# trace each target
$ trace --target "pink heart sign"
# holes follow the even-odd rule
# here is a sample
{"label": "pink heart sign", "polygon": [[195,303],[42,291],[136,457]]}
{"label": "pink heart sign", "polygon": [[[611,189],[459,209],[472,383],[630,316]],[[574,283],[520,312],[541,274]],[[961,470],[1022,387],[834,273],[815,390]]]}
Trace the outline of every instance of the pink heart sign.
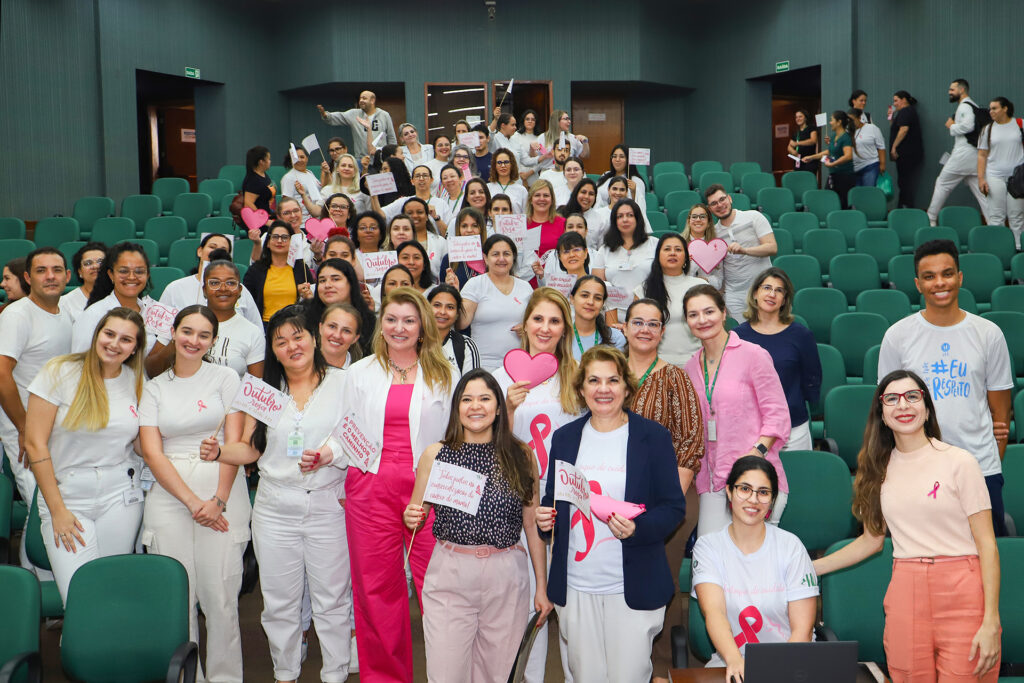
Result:
{"label": "pink heart sign", "polygon": [[645,506],[617,500],[591,491],[589,496],[591,512],[603,522],[607,522],[613,512],[627,519],[633,519],[645,511]]}
{"label": "pink heart sign", "polygon": [[551,377],[558,371],[558,359],[551,353],[544,352],[531,357],[529,353],[522,349],[513,349],[506,354],[503,361],[503,366],[514,382],[529,381],[528,389],[532,389]]}
{"label": "pink heart sign", "polygon": [[690,242],[688,246],[690,256],[693,260],[705,273],[709,273],[723,261],[728,252],[728,245],[726,241],[717,237],[709,242],[699,239],[695,239]]}
{"label": "pink heart sign", "polygon": [[243,221],[247,228],[251,230],[255,230],[259,229],[265,225],[269,218],[269,214],[266,210],[260,209],[254,210],[247,207],[243,207],[240,212]]}
{"label": "pink heart sign", "polygon": [[317,219],[312,217],[306,220],[305,224],[306,233],[313,239],[321,241],[326,240],[330,231],[336,227],[334,221],[330,218]]}

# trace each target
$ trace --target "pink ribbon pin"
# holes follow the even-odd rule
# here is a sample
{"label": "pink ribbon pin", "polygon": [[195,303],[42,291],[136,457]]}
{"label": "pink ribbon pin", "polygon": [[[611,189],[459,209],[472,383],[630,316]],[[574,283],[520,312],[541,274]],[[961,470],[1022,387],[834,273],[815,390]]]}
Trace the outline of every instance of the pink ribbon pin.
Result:
{"label": "pink ribbon pin", "polygon": [[937,492],[940,487],[940,483],[936,481],[934,484],[933,490],[928,494],[927,495],[937,500]]}
{"label": "pink ribbon pin", "polygon": [[199,411],[200,412],[204,409],[208,408],[206,407],[202,400],[198,400],[197,403]]}

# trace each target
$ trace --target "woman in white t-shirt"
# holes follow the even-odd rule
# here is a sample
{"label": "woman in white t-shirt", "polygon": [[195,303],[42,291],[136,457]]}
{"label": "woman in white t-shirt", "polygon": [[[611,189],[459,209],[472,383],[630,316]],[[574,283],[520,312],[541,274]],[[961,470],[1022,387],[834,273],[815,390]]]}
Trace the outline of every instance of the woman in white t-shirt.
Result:
{"label": "woman in white t-shirt", "polygon": [[[100,272],[103,268],[103,261],[106,251],[106,245],[100,242],[89,242],[81,247],[72,257],[73,268],[82,284],[60,298],[60,308],[69,312],[73,322],[84,309]],[[8,304],[11,300],[8,295]]]}
{"label": "woman in white t-shirt", "polygon": [[742,682],[744,675],[744,656],[746,643],[811,642],[819,590],[809,555],[797,536],[765,522],[778,492],[778,478],[773,465],[763,458],[749,454],[735,461],[726,480],[726,491],[731,509],[731,523],[724,529],[699,537],[693,551],[693,595],[698,601],[706,622],[707,632],[716,651],[707,667],[726,667],[726,681]]}
{"label": "woman in white t-shirt", "polygon": [[307,326],[304,306],[287,306],[270,319],[266,335],[272,352],[265,361],[264,382],[285,393],[285,403],[273,428],[247,414],[239,438],[226,444],[221,451],[212,449],[202,457],[241,466],[258,461],[260,480],[252,515],[253,545],[260,568],[260,582],[264,605],[262,623],[268,639],[275,677],[278,681],[296,681],[300,676],[302,649],[301,603],[307,579],[316,631],[322,647],[321,680],[345,680],[350,662],[351,610],[349,557],[345,523],[344,484],[348,463],[332,433],[341,421],[340,405],[345,372],[328,366]]}
{"label": "woman in white t-shirt", "polygon": [[521,182],[516,155],[511,149],[504,148],[494,152],[491,163],[490,176],[487,186],[492,197],[499,194],[507,195],[511,199],[515,213],[524,213],[527,197],[527,191]]}
{"label": "woman in white t-shirt", "polygon": [[586,221],[588,243],[595,249],[599,248],[610,221],[610,206],[597,206],[597,185],[591,178],[583,178],[575,187],[567,203],[560,210],[561,214],[567,217],[575,213],[584,216]]}
{"label": "woman in white t-shirt", "polygon": [[[688,254],[690,243],[694,240],[702,240],[708,243],[716,238],[715,228],[712,222],[712,214],[709,206],[703,203],[693,205],[688,211],[683,223],[681,234],[687,244]],[[702,279],[717,289],[721,290],[723,285],[723,267],[724,259],[717,264],[708,274],[696,262],[690,259],[690,265],[686,272],[687,275]]]}
{"label": "woman in white t-shirt", "polygon": [[[575,419],[579,412],[576,395],[572,382],[577,365],[571,349],[572,338],[570,305],[565,296],[550,287],[542,287],[532,292],[521,319],[521,347],[532,356],[542,353],[552,353],[558,361],[558,368],[554,375],[531,388],[528,381],[515,381],[503,366],[492,372],[506,398],[506,404],[514,435],[528,445],[535,458],[542,488],[553,460],[549,457],[553,433],[560,427]],[[527,680],[543,680],[546,663],[548,638],[546,624],[538,635],[527,666]],[[567,681],[573,680],[567,668],[563,643],[562,662]],[[535,590],[534,579],[531,579],[531,592]]]}
{"label": "woman in white t-shirt", "polygon": [[659,238],[656,249],[657,257],[652,263],[650,273],[645,281],[633,289],[635,299],[650,298],[659,302],[669,313],[668,320],[663,329],[663,342],[658,353],[664,360],[680,368],[684,367],[692,356],[702,345],[691,333],[683,309],[683,297],[691,287],[707,283],[702,279],[686,274],[690,265],[690,257],[686,243],[680,234],[668,233]]}
{"label": "woman in white t-shirt", "polygon": [[330,178],[331,182],[321,188],[321,194],[328,197],[337,193],[343,193],[351,199],[355,206],[355,210],[359,213],[370,210],[371,197],[361,191],[359,182],[358,165],[354,156],[346,153],[339,156],[335,165],[335,169]]}
{"label": "woman in white t-shirt", "polygon": [[[645,219],[637,203],[628,198],[617,201],[612,210],[610,226],[604,236],[604,241],[592,266],[595,275],[630,293],[647,278],[656,255],[656,242],[650,238],[645,228]],[[607,315],[609,323],[616,324],[625,313],[626,305],[610,309]]]}
{"label": "woman in white t-shirt", "polygon": [[[86,351],[92,342],[98,322],[113,308],[126,307],[140,314],[145,321],[147,308],[154,302],[144,293],[148,290],[150,263],[143,247],[133,242],[122,242],[108,248],[104,260],[104,267],[98,276],[85,309],[76,319],[72,332],[71,351],[77,353]],[[156,340],[152,333],[145,337],[147,355]]]}
{"label": "woman in white t-shirt", "polygon": [[853,157],[854,171],[857,178],[857,185],[873,187],[881,173],[885,172],[886,166],[886,142],[881,131],[876,125],[862,119],[863,113],[860,109],[852,108],[847,112],[850,118],[851,132],[854,144]]}
{"label": "woman in white t-shirt", "polygon": [[294,162],[290,154],[285,156],[284,166],[289,169],[283,176],[280,184],[283,196],[294,198],[299,201],[302,209],[302,220],[304,221],[311,217],[319,218],[322,211],[321,204],[322,200],[320,180],[317,175],[307,169],[308,155],[306,150],[301,146],[295,146],[296,158]]}
{"label": "woman in white t-shirt", "polygon": [[424,164],[434,157],[434,149],[432,145],[419,143],[416,127],[412,124],[407,122],[401,124],[398,129],[398,137],[403,143],[400,147],[404,161],[410,173],[418,165]]}
{"label": "woman in white t-shirt", "polygon": [[623,144],[613,146],[609,162],[609,170],[602,175],[598,182],[598,204],[602,206],[609,205],[614,205],[614,201],[610,201],[608,193],[608,185],[613,178],[620,177],[626,178],[628,187],[628,196],[638,203],[642,210],[646,211],[646,185],[634,165],[628,163],[629,148]]}
{"label": "woman in white t-shirt", "polygon": [[552,167],[554,163],[553,158],[554,150],[564,142],[570,149],[570,156],[584,159],[589,156],[590,151],[588,138],[583,135],[573,135],[570,130],[571,126],[571,118],[565,110],[554,110],[550,116],[547,131],[535,142],[530,144],[530,155],[538,158],[536,169],[539,173]]}
{"label": "woman in white t-shirt", "polygon": [[[217,233],[210,233],[200,240],[200,244],[196,251],[198,263],[195,273],[169,283],[161,294],[160,303],[180,310],[189,305],[208,303],[204,292],[202,275],[214,252],[220,250],[228,253],[226,258],[230,259],[233,243],[227,236]],[[236,303],[240,314],[255,326],[263,326],[259,311],[251,294],[244,287]]]}
{"label": "woman in white t-shirt", "polygon": [[1007,218],[1015,240],[1017,250],[1021,250],[1021,235],[1024,230],[1024,198],[1014,198],[1007,192],[1007,183],[1015,168],[1024,162],[1024,133],[1021,119],[1013,119],[1014,104],[1004,97],[996,97],[990,102],[989,110],[993,120],[978,136],[978,179],[980,190],[988,196],[986,215],[989,225],[1002,226]]}
{"label": "woman in white t-shirt", "polygon": [[28,461],[38,487],[42,537],[61,599],[66,603],[68,586],[75,571],[84,564],[99,557],[132,552],[142,518],[141,464],[133,449],[139,429],[138,405],[144,380],[141,348],[146,345],[143,319],[135,312],[119,306],[106,313],[98,324],[88,349],[82,353],[60,356],[50,361],[30,384],[26,421],[25,445]]}
{"label": "woman in white t-shirt", "polygon": [[235,370],[203,361],[212,349],[220,326],[216,317],[206,306],[194,305],[182,309],[174,319],[172,340],[175,351],[172,367],[146,384],[140,406],[140,438],[145,461],[157,481],[146,497],[141,540],[150,553],[171,556],[185,566],[189,579],[190,640],[199,641],[197,601],[207,622],[206,675],[208,680],[242,680],[242,653],[237,604],[243,574],[242,557],[249,538],[250,505],[244,472],[234,464],[206,462],[199,457],[204,453],[219,453],[219,432],[224,426],[225,442],[240,438],[244,415],[230,407],[241,383]]}
{"label": "woman in white t-shirt", "polygon": [[320,316],[317,331],[317,345],[329,366],[346,370],[352,362],[362,358],[362,350],[359,343],[361,328],[361,316],[359,311],[348,302],[335,302],[326,306]]}
{"label": "woman in white t-shirt", "polygon": [[469,279],[462,290],[464,309],[457,326],[460,330],[472,326],[472,336],[481,352],[481,366],[492,371],[500,367],[506,353],[519,345],[515,327],[521,323],[523,312],[533,291],[528,283],[513,276],[512,269],[516,261],[517,251],[514,242],[505,235],[498,234],[489,236],[483,247],[487,270],[486,274]]}
{"label": "woman in white t-shirt", "polygon": [[685,516],[685,500],[680,486],[672,438],[667,428],[627,410],[638,388],[621,351],[601,344],[584,353],[571,387],[588,413],[557,430],[552,441],[551,460],[572,465],[587,479],[591,517],[586,516],[566,500],[555,501],[557,466],[549,467],[541,506],[537,512],[538,527],[544,532],[554,531],[548,594],[558,613],[559,631],[568,656],[568,667],[574,681],[649,682],[653,670],[650,655],[654,637],[661,631],[666,607],[675,592],[664,541]]}

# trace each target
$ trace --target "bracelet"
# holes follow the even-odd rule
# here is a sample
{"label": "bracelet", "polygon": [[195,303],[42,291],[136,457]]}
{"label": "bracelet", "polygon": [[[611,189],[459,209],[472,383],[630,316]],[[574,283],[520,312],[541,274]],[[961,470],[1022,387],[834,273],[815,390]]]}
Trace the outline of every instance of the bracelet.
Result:
{"label": "bracelet", "polygon": [[218,443],[217,449],[217,453],[216,457],[213,458],[213,461],[218,461],[222,454],[222,450]]}
{"label": "bracelet", "polygon": [[215,501],[217,505],[221,508],[222,512],[226,512],[226,503],[220,498],[215,494],[210,500]]}
{"label": "bracelet", "polygon": [[33,461],[29,461],[30,465],[44,462],[52,460],[51,459],[51,457],[46,457],[48,458],[44,458],[37,460]]}

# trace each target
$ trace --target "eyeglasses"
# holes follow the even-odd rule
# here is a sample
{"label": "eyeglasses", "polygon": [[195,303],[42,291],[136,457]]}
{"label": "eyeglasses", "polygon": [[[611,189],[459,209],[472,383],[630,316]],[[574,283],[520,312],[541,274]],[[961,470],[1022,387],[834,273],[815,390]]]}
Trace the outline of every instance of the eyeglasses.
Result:
{"label": "eyeglasses", "polygon": [[215,279],[208,279],[206,285],[212,290],[218,290],[224,288],[230,290],[234,290],[238,288],[239,284],[239,280],[225,280],[223,281]]}
{"label": "eyeglasses", "polygon": [[116,274],[121,277],[127,277],[131,275],[138,277],[142,277],[147,275],[149,269],[142,267],[133,269],[126,267],[122,267],[115,270]]}
{"label": "eyeglasses", "polygon": [[432,175],[425,173],[416,173],[411,177],[414,179],[430,179]]}
{"label": "eyeglasses", "polygon": [[915,389],[900,393],[886,393],[881,396],[880,400],[883,405],[892,407],[898,405],[901,398],[905,399],[908,404],[913,404],[918,403],[924,399],[924,391],[919,389]]}
{"label": "eyeglasses", "polygon": [[785,295],[787,291],[783,288],[772,287],[772,286],[768,284],[764,284],[759,288],[763,293],[768,294],[773,293],[777,295]]}
{"label": "eyeglasses", "polygon": [[583,247],[577,247],[573,247],[562,249],[561,253],[564,255],[579,255],[585,252],[587,250]]}
{"label": "eyeglasses", "polygon": [[340,147],[330,147],[328,151],[333,153],[334,152],[340,152],[344,149]]}
{"label": "eyeglasses", "polygon": [[348,206],[344,204],[332,204],[329,206],[329,210],[334,211],[347,210]]}
{"label": "eyeglasses", "polygon": [[766,488],[755,489],[747,484],[740,483],[733,486],[732,488],[734,495],[743,500],[749,500],[755,493],[758,502],[765,503],[770,502],[773,495],[773,490]]}
{"label": "eyeglasses", "polygon": [[456,159],[468,160],[469,156],[465,154],[455,154],[454,157]]}
{"label": "eyeglasses", "polygon": [[708,215],[703,213],[699,213],[697,214],[690,214],[690,220],[708,220]]}
{"label": "eyeglasses", "polygon": [[360,225],[356,228],[360,232],[374,232],[379,230],[378,226],[374,225]]}
{"label": "eyeglasses", "polygon": [[276,234],[272,234],[274,235],[270,235],[268,239],[271,241],[275,241],[282,242],[289,241],[291,237],[290,235]]}
{"label": "eyeglasses", "polygon": [[634,318],[629,320],[629,324],[637,331],[639,331],[645,327],[649,330],[653,331],[657,331],[661,329],[663,325],[662,321],[650,320],[644,320],[640,318]]}
{"label": "eyeglasses", "polygon": [[511,165],[511,160],[503,159],[496,161],[495,164],[500,166]]}
{"label": "eyeglasses", "polygon": [[719,199],[709,202],[709,206],[717,206],[722,205],[729,201],[729,197],[724,197]]}
{"label": "eyeglasses", "polygon": [[82,261],[81,264],[84,267],[88,268],[94,266],[100,267],[105,263],[103,258],[98,259],[87,259]]}

